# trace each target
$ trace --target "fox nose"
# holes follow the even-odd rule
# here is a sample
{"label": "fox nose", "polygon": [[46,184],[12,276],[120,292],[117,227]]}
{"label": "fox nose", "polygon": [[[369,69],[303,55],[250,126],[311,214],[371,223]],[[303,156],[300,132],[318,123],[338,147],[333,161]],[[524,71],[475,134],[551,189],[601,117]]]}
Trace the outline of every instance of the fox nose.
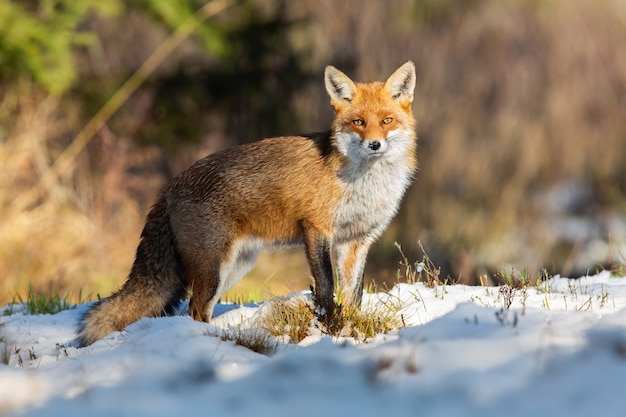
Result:
{"label": "fox nose", "polygon": [[381,148],[381,143],[378,141],[371,141],[368,146],[370,150],[376,151]]}

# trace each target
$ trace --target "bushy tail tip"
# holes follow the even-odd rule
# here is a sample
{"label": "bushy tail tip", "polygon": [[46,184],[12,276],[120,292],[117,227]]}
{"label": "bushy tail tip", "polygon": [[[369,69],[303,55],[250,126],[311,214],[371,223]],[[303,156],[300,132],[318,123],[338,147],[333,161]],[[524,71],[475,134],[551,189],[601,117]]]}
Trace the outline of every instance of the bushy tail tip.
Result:
{"label": "bushy tail tip", "polygon": [[74,344],[78,347],[85,347],[94,343],[112,332],[122,330],[114,324],[107,307],[107,303],[111,300],[105,299],[98,302],[85,313],[81,316],[77,331],[77,335]]}

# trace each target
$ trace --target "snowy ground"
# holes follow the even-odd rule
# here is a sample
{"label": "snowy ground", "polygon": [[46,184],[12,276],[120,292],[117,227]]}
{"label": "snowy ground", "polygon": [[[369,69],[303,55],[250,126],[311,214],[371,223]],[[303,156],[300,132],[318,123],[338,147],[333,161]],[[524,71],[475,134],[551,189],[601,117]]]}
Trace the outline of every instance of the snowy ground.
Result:
{"label": "snowy ground", "polygon": [[210,335],[212,326],[225,326],[251,320],[260,308],[219,305],[219,316],[213,325],[198,323],[185,316],[142,320],[82,350],[69,346],[78,317],[86,306],[52,315],[29,316],[18,313],[0,317],[0,335],[8,346],[7,365],[0,365],[0,415],[53,416],[173,416],[203,414],[214,416],[447,416],[626,416],[626,278],[615,278],[606,273],[573,281],[554,277],[540,288],[514,294],[514,303],[505,310],[506,299],[497,288],[451,286],[429,289],[420,284],[396,286],[389,294],[368,295],[365,303],[401,302],[405,329],[361,343],[313,335],[298,345],[284,345],[270,358]]}

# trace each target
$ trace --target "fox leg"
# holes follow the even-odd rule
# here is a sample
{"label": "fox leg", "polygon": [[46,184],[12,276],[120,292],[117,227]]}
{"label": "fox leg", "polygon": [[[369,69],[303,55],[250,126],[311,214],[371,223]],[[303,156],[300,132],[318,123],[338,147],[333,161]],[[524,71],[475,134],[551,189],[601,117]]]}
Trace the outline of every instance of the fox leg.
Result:
{"label": "fox leg", "polygon": [[220,282],[219,260],[207,258],[201,259],[191,259],[183,257],[183,262],[184,270],[192,291],[192,296],[189,305],[190,314],[194,320],[200,321],[209,322],[212,316],[212,311],[214,306],[217,301]]}
{"label": "fox leg", "polygon": [[334,297],[334,283],[331,256],[331,242],[330,238],[315,228],[310,226],[304,225],[304,239],[306,255],[315,283],[315,300],[321,310],[321,316],[332,317],[335,308]]}
{"label": "fox leg", "polygon": [[341,287],[347,302],[356,306],[360,306],[362,298],[364,278],[364,271],[367,254],[371,243],[361,240],[335,244],[337,257],[339,276],[341,283]]}
{"label": "fox leg", "polygon": [[250,271],[256,262],[259,253],[263,245],[261,242],[253,239],[243,238],[233,243],[226,259],[222,260],[220,267],[220,272],[219,287],[217,291],[217,299],[225,293],[231,289],[244,275]]}
{"label": "fox leg", "polygon": [[[192,288],[192,296],[190,302],[190,314],[194,320],[206,322],[210,322],[213,316],[213,311],[215,306],[223,294],[234,285],[229,274],[233,272],[228,266],[224,265],[221,269],[218,265],[219,261],[210,267],[202,267],[194,269],[191,288]],[[247,270],[240,275],[245,274]]]}
{"label": "fox leg", "polygon": [[210,255],[196,261],[186,262],[187,273],[192,283],[192,298],[190,302],[190,314],[195,320],[209,322],[213,315],[213,310],[220,297],[236,284],[255,264],[260,249],[257,245],[241,240],[231,244],[227,250],[218,251],[213,249],[212,253],[223,253],[227,255],[220,259]]}
{"label": "fox leg", "polygon": [[209,322],[212,317],[213,308],[219,297],[219,291],[222,285],[220,281],[221,266],[223,255],[228,246],[228,242],[215,240],[209,241],[204,238],[205,233],[198,233],[189,227],[179,228],[179,234],[184,237],[185,244],[179,246],[179,252],[186,283],[192,294],[189,304],[189,313],[194,320],[199,321]]}

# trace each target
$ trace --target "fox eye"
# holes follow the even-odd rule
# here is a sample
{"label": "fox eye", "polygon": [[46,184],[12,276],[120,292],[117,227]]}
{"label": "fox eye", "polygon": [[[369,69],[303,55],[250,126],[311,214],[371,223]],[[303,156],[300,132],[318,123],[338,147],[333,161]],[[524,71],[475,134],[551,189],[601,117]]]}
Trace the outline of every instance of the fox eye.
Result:
{"label": "fox eye", "polygon": [[390,124],[393,120],[393,118],[391,117],[387,117],[383,119],[382,120],[382,124]]}
{"label": "fox eye", "polygon": [[363,126],[365,124],[364,120],[360,119],[356,119],[351,122],[356,126]]}

